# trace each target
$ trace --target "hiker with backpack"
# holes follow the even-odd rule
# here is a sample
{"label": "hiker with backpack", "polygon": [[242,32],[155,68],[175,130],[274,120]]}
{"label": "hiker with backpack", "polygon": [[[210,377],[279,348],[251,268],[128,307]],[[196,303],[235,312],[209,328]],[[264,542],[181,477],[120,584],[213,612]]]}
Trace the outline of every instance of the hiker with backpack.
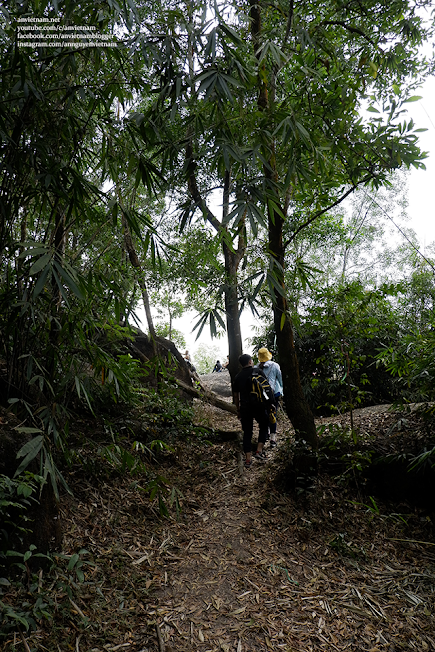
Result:
{"label": "hiker with backpack", "polygon": [[273,393],[263,371],[254,367],[252,357],[248,354],[242,354],[238,360],[243,369],[235,377],[233,385],[233,401],[236,406],[238,416],[241,422],[243,433],[243,449],[246,456],[245,468],[250,468],[253,462],[252,449],[253,423],[257,421],[259,428],[258,445],[253,458],[263,463],[268,459],[263,449],[268,432],[269,416],[269,411],[273,403]]}
{"label": "hiker with backpack", "polygon": [[272,353],[266,348],[264,347],[259,349],[258,353],[259,365],[255,368],[262,370],[265,375],[274,394],[274,406],[273,410],[274,418],[272,417],[269,424],[270,436],[270,447],[275,448],[277,444],[276,440],[277,434],[277,423],[276,419],[279,400],[283,393],[282,373],[279,364],[273,361],[272,360]]}

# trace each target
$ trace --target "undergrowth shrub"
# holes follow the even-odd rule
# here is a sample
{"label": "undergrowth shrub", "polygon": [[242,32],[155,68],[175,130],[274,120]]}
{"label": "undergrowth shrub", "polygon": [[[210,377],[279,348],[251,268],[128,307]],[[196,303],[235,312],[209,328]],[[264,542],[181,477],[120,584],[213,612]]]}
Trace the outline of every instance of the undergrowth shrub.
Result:
{"label": "undergrowth shrub", "polygon": [[22,544],[24,535],[28,532],[31,521],[28,510],[32,503],[37,502],[36,494],[43,481],[43,478],[32,473],[27,472],[17,478],[12,479],[4,475],[0,475],[0,571],[5,564],[8,549],[15,544]]}
{"label": "undergrowth shrub", "polygon": [[382,347],[377,357],[380,367],[386,369],[394,378],[403,402],[419,402],[434,401],[435,397],[435,340],[434,325],[433,320],[424,332],[416,328],[405,334],[392,345]]}
{"label": "undergrowth shrub", "polygon": [[372,461],[373,451],[367,447],[368,441],[366,436],[363,446],[356,430],[344,428],[338,424],[330,424],[318,427],[319,441],[319,445],[318,454],[319,464],[326,469],[330,463],[334,464],[333,469],[338,480],[342,483],[352,480],[358,484],[363,481],[363,475],[370,465]]}
{"label": "undergrowth shrub", "polygon": [[187,439],[199,431],[200,429],[194,427],[192,422],[194,414],[192,406],[181,400],[175,393],[173,389],[166,384],[161,384],[158,391],[151,389],[146,389],[142,388],[139,392],[141,399],[141,405],[140,409],[148,428],[148,434],[149,440],[158,439],[167,443],[172,443],[179,439]]}
{"label": "undergrowth shrub", "polygon": [[315,479],[320,471],[325,471],[332,475],[341,486],[352,484],[360,488],[365,484],[365,474],[372,462],[373,452],[370,447],[370,438],[365,437],[363,442],[355,430],[344,428],[338,424],[330,424],[317,427],[318,439],[318,449],[314,450],[305,440],[288,438],[284,447],[282,447],[278,457],[280,469],[277,480],[287,489],[295,492],[296,496],[306,497],[315,491]]}
{"label": "undergrowth shrub", "polygon": [[[58,554],[54,555],[44,555],[35,552],[35,546],[30,546],[29,550],[24,553],[9,551],[9,556],[15,560],[13,564],[17,574],[13,577],[0,577],[0,641],[10,640],[14,633],[29,633],[38,629],[45,620],[51,623],[56,615],[63,614],[67,615],[69,619],[74,618],[71,613],[71,606],[75,606],[75,597],[86,578],[87,571],[96,565],[91,561],[84,558],[90,554],[84,549],[71,555]],[[44,574],[38,570],[32,572],[29,567],[28,561],[35,558],[49,562],[49,570]],[[88,625],[89,619],[81,613],[80,619],[77,625],[77,629],[84,628]]]}
{"label": "undergrowth shrub", "polygon": [[203,440],[204,430],[193,425],[193,410],[191,405],[181,400],[167,381],[162,383],[158,390],[139,386],[135,391],[135,408],[129,410],[127,414],[123,411],[115,416],[100,417],[98,421],[100,427],[92,431],[92,420],[86,423],[85,431],[80,434],[75,434],[74,445],[70,445],[66,451],[65,460],[68,468],[85,474],[90,481],[100,483],[102,479],[131,478],[131,488],[148,494],[151,502],[156,502],[160,516],[168,516],[173,509],[179,514],[181,493],[168,481],[161,469],[168,459],[174,464],[178,447],[196,439]]}

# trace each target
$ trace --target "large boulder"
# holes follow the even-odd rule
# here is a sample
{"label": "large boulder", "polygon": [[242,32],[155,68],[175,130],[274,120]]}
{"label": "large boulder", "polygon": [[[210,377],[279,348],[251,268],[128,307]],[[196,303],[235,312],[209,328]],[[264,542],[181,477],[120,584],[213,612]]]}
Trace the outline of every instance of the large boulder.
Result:
{"label": "large boulder", "polygon": [[231,380],[229,372],[226,370],[219,372],[201,375],[201,381],[204,386],[218,395],[227,398],[232,397]]}

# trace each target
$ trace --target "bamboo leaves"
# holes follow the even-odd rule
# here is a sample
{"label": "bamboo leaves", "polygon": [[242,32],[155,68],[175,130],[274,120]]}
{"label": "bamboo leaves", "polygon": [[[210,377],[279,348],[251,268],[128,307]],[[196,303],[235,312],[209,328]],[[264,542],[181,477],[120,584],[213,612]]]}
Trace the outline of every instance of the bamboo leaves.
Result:
{"label": "bamboo leaves", "polygon": [[18,257],[24,260],[28,258],[34,261],[31,266],[28,273],[30,277],[38,276],[33,291],[33,298],[36,299],[44,289],[48,283],[54,281],[59,289],[62,297],[66,304],[69,305],[67,294],[65,290],[65,286],[78,298],[84,300],[84,288],[79,288],[80,282],[74,269],[65,261],[61,263],[56,258],[54,250],[48,247],[42,247],[34,242],[26,242],[21,245],[22,247],[27,246]]}
{"label": "bamboo leaves", "polygon": [[212,337],[217,337],[218,333],[217,324],[225,331],[225,323],[220,313],[220,312],[224,312],[218,307],[207,309],[201,314],[199,321],[194,325],[192,331],[199,329],[196,338],[197,339],[199,338],[205,326],[209,323],[210,327],[210,333]]}
{"label": "bamboo leaves", "polygon": [[198,95],[205,94],[205,99],[209,100],[214,92],[221,97],[228,100],[232,105],[234,102],[234,98],[229,87],[240,88],[242,85],[238,80],[227,74],[222,72],[217,68],[213,66],[210,66],[196,77],[196,81],[200,82],[200,85],[198,89]]}
{"label": "bamboo leaves", "polygon": [[[34,437],[21,448],[17,454],[17,458],[24,458],[17,469],[14,476],[15,477],[19,476],[29,465],[36,457],[39,453],[44,443],[44,435],[42,434]],[[31,431],[32,434],[41,432],[41,430],[33,428],[17,428],[17,432],[27,432]]]}

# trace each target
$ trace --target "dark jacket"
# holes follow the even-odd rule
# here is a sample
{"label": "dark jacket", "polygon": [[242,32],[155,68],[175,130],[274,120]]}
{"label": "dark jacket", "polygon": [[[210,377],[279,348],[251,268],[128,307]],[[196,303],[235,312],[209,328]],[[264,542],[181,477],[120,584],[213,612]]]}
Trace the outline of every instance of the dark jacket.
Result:
{"label": "dark jacket", "polygon": [[253,372],[266,378],[264,373],[261,369],[250,367],[243,367],[240,373],[235,377],[233,387],[233,391],[240,394],[240,407],[245,408],[250,407],[251,403],[251,379]]}

